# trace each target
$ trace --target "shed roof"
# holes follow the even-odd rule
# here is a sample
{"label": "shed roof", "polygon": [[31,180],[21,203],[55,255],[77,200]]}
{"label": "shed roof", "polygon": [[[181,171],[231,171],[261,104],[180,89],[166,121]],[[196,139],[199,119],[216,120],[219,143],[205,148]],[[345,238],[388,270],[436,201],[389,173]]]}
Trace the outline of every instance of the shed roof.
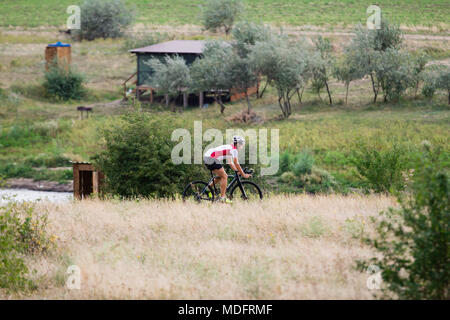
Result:
{"label": "shed roof", "polygon": [[129,50],[129,52],[134,53],[183,53],[202,54],[204,49],[205,43],[207,41],[201,40],[174,40],[171,41],[160,43],[153,45],[135,49]]}

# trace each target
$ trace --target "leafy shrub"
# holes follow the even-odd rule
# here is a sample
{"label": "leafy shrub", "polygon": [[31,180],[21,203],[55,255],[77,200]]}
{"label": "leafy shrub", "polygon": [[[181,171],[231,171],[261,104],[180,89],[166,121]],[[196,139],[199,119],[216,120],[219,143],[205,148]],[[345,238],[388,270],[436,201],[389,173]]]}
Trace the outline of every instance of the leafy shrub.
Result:
{"label": "leafy shrub", "polygon": [[296,177],[294,173],[289,171],[285,172],[280,176],[280,181],[282,181],[284,183],[293,183],[296,179]]}
{"label": "leafy shrub", "polygon": [[437,88],[443,91],[447,94],[448,98],[448,104],[450,104],[450,67],[446,66],[441,68],[438,76],[436,82]]}
{"label": "leafy shrub", "polygon": [[241,0],[207,0],[204,7],[202,9],[202,20],[205,30],[210,30],[215,32],[218,28],[219,29],[223,28],[226,34],[229,34],[236,19],[243,9],[243,4]]}
{"label": "leafy shrub", "polygon": [[449,229],[450,225],[450,175],[443,162],[439,159],[440,151],[427,148],[415,167],[413,183],[409,192],[399,197],[400,209],[393,209],[380,213],[380,219],[374,219],[376,226],[376,235],[366,239],[366,243],[377,250],[380,254],[379,258],[373,258],[367,261],[358,261],[358,268],[364,272],[369,264],[376,264],[381,270],[381,274],[384,281],[383,294],[388,297],[396,296],[401,299],[450,299],[450,253],[449,249],[450,237]]}
{"label": "leafy shrub", "polygon": [[283,172],[279,178],[279,181],[286,184],[295,186],[299,190],[311,193],[328,192],[337,184],[333,176],[325,170],[318,168],[314,166],[314,156],[308,151],[304,151],[299,153],[294,157],[286,151],[282,155],[280,161],[280,167],[282,172]]}
{"label": "leafy shrub", "polygon": [[25,289],[29,289],[33,287],[33,283],[29,278],[29,271],[23,260],[25,254],[32,254],[46,252],[53,247],[53,243],[48,235],[46,230],[47,224],[47,214],[37,215],[33,205],[25,202],[19,203],[9,198],[7,204],[0,206],[0,287],[8,290],[15,291]]}
{"label": "leafy shrub", "polygon": [[303,151],[298,154],[295,159],[295,163],[293,166],[293,172],[298,176],[311,173],[314,163],[314,158],[311,153],[307,151]]}
{"label": "leafy shrub", "polygon": [[124,3],[120,0],[90,0],[84,2],[81,7],[81,29],[77,30],[74,34],[78,39],[93,40],[99,38],[116,38],[122,36],[124,29],[132,23],[134,19],[134,13],[126,7]]}
{"label": "leafy shrub", "polygon": [[430,67],[425,73],[423,78],[425,78],[424,83],[422,90],[423,95],[428,98],[432,98],[436,91],[444,91],[448,96],[448,101],[450,105],[450,69],[448,66],[438,65]]}
{"label": "leafy shrub", "polygon": [[326,192],[330,191],[335,185],[336,187],[336,182],[334,178],[331,174],[324,170],[313,166],[310,173],[303,174],[296,179],[295,185],[309,193],[313,193],[313,194],[317,193]]}
{"label": "leafy shrub", "polygon": [[281,154],[280,158],[279,171],[281,174],[287,172],[291,170],[291,166],[292,158],[290,153],[287,150]]}
{"label": "leafy shrub", "polygon": [[405,150],[399,144],[395,143],[390,147],[384,148],[373,145],[365,144],[361,143],[358,150],[354,150],[351,161],[355,166],[360,178],[372,189],[376,192],[389,192],[401,190],[404,188],[404,182],[403,173],[407,170],[408,163]]}
{"label": "leafy shrub", "polygon": [[83,86],[83,76],[73,70],[69,66],[55,65],[50,67],[48,71],[45,72],[45,76],[44,87],[49,95],[52,97],[63,100],[78,100],[85,96],[86,92]]}
{"label": "leafy shrub", "polygon": [[200,166],[183,164],[176,165],[172,162],[171,155],[172,149],[175,144],[171,139],[172,130],[176,128],[176,122],[172,119],[168,119],[167,116],[159,118],[149,114],[138,112],[133,112],[121,116],[108,127],[102,130],[102,135],[105,142],[104,149],[93,158],[95,165],[106,175],[106,192],[124,197],[146,196],[155,197],[172,197],[181,192],[187,182],[199,177],[206,172]]}
{"label": "leafy shrub", "polygon": [[435,73],[430,70],[424,73],[424,81],[422,89],[422,94],[427,98],[431,99],[434,95],[437,89],[437,74]]}

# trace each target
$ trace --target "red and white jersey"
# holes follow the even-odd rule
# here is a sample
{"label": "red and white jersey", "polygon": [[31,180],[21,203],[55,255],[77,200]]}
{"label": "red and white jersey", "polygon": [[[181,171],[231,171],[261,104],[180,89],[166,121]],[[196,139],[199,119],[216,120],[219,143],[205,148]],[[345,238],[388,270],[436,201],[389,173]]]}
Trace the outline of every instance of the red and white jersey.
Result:
{"label": "red and white jersey", "polygon": [[213,158],[218,160],[221,161],[224,159],[229,158],[233,159],[238,157],[238,153],[237,148],[233,145],[223,145],[207,150],[204,156],[207,157]]}

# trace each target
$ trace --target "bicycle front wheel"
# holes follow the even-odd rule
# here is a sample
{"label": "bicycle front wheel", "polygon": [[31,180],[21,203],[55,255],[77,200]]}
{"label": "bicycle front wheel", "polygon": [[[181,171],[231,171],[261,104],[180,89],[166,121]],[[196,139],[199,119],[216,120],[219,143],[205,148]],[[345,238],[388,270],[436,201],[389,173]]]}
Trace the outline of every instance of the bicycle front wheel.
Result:
{"label": "bicycle front wheel", "polygon": [[232,200],[235,196],[236,199],[249,200],[261,200],[263,199],[263,195],[258,185],[250,181],[241,181],[242,187],[242,191],[238,184],[235,185],[231,191],[229,196]]}
{"label": "bicycle front wheel", "polygon": [[193,181],[186,186],[183,192],[182,197],[183,201],[189,200],[190,199],[194,200],[198,202],[205,201],[209,201],[213,202],[214,200],[214,193],[212,188],[206,183],[202,181]]}

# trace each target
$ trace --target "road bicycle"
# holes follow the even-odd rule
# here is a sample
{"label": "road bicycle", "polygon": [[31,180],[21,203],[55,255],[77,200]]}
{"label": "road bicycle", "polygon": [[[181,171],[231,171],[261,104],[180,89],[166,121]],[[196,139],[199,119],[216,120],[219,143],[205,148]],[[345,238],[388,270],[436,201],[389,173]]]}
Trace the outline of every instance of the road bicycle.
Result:
{"label": "road bicycle", "polygon": [[[189,199],[192,199],[198,202],[205,201],[213,202],[220,197],[220,188],[215,188],[214,179],[218,177],[214,175],[211,169],[210,171],[211,175],[211,179],[207,182],[199,180],[190,182],[185,188],[182,195],[183,202]],[[239,198],[243,200],[262,200],[263,196],[261,189],[256,183],[246,180],[242,180],[237,171],[236,171],[234,175],[228,175],[228,179],[232,178],[232,181],[227,185],[226,192],[228,199]],[[247,174],[253,174],[253,169],[244,168],[243,171]]]}

